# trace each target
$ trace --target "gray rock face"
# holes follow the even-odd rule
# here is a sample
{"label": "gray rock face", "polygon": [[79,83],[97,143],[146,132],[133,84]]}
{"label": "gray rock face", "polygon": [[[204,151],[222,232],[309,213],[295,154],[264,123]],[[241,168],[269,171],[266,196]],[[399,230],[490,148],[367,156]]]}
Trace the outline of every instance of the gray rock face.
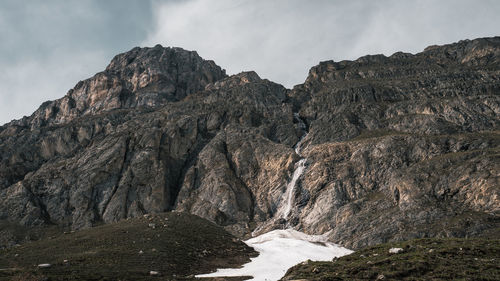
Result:
{"label": "gray rock face", "polygon": [[309,132],[304,141],[306,148],[303,153],[310,163],[302,182],[302,190],[295,195],[302,208],[297,215],[297,227],[316,233],[329,232],[332,240],[353,248],[394,240],[431,236],[469,236],[481,234],[485,229],[498,228],[500,209],[499,157],[500,97],[499,38],[487,38],[427,49],[422,53],[415,55],[397,53],[388,58],[380,55],[363,57],[355,61],[324,62],[312,68],[306,82],[291,91],[301,115],[309,124]]}
{"label": "gray rock face", "polygon": [[[112,115],[114,120],[108,120],[106,114],[112,110],[132,108],[137,109],[157,107],[169,102],[181,100],[187,95],[204,89],[206,85],[226,77],[225,72],[212,61],[205,61],[195,53],[177,48],[164,48],[158,45],[153,48],[135,48],[128,52],[116,56],[105,70],[86,80],[80,82],[61,99],[45,102],[30,116],[17,120],[0,127],[1,145],[6,150],[2,152],[2,164],[0,168],[0,188],[5,187],[22,179],[27,172],[34,171],[44,162],[58,155],[66,155],[74,153],[82,143],[85,145],[92,140],[95,135],[107,134],[113,126],[126,121],[128,114]],[[65,125],[76,119],[72,126]]]}
{"label": "gray rock face", "polygon": [[178,101],[190,94],[204,89],[207,84],[212,83],[226,77],[225,71],[211,61],[203,60],[195,51],[188,51],[178,48],[163,48],[160,44],[152,48],[135,48],[128,52],[115,56],[104,72],[97,73],[94,77],[81,81],[62,98],[58,100],[46,102],[30,117],[15,121],[11,125],[35,128],[47,125],[66,123],[78,117],[86,115],[93,115],[119,108],[155,107],[170,101]]}
{"label": "gray rock face", "polygon": [[[261,212],[258,206],[254,208],[253,191],[248,188],[261,188],[254,184],[248,187],[240,177],[258,174],[255,170],[257,161],[250,163],[246,157],[253,154],[252,146],[272,151],[274,155],[265,155],[269,162],[281,157],[292,162],[291,147],[297,140],[290,105],[283,103],[287,97],[285,87],[261,79],[254,73],[241,73],[210,85],[206,91],[200,91],[178,102],[165,102],[164,106],[152,108],[145,107],[107,111],[98,115],[84,116],[62,125],[45,126],[36,130],[26,129],[16,134],[3,136],[4,173],[8,175],[11,168],[8,163],[18,159],[23,164],[26,151],[16,149],[14,143],[30,148],[32,152],[28,156],[35,158],[39,163],[30,162],[34,171],[25,172],[31,167],[23,167],[21,180],[9,185],[10,178],[5,178],[5,185],[0,192],[1,198],[0,217],[26,225],[52,223],[79,228],[91,226],[100,221],[111,222],[148,213],[164,212],[177,207],[232,227],[236,233],[249,232],[248,223],[253,220],[254,212]],[[263,170],[268,173],[276,171],[275,180],[286,184],[286,172],[277,167]],[[260,175],[262,182],[266,175]]]}
{"label": "gray rock face", "polygon": [[[25,225],[58,224],[76,229],[136,216],[173,210],[190,212],[213,221],[241,237],[288,225],[309,233],[328,233],[332,241],[353,248],[389,241],[430,236],[474,236],[494,231],[500,225],[500,157],[500,75],[499,60],[500,38],[494,37],[429,48],[416,55],[400,53],[387,57],[380,55],[363,57],[355,61],[323,62],[312,68],[305,83],[290,90],[260,77],[252,71],[227,77],[221,68],[191,52],[176,48],[136,48],[115,57],[105,71],[78,84],[61,99],[43,104],[33,115],[0,127],[0,219]],[[278,211],[286,202],[286,187],[292,176],[295,164],[301,157],[306,159],[305,170],[294,189],[290,217],[278,218]],[[299,157],[293,148],[305,133]]]}

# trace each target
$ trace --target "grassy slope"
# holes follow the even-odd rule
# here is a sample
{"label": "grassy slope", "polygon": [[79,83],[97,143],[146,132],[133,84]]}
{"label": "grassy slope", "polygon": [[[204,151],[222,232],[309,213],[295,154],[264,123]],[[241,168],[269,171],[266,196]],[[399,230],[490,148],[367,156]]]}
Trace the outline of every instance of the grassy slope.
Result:
{"label": "grassy slope", "polygon": [[[234,267],[249,261],[249,256],[256,255],[253,250],[219,227],[198,217],[181,213],[168,213],[145,218],[137,218],[47,238],[8,249],[0,250],[0,280],[76,280],[150,280],[149,271],[158,271],[162,276],[156,279],[190,279],[192,274],[209,272],[220,267]],[[42,263],[52,264],[51,268],[41,269],[36,266]],[[151,222],[155,227],[149,227]]]}
{"label": "grassy slope", "polygon": [[[419,239],[396,243],[383,244],[361,250],[350,255],[336,259],[331,262],[305,262],[290,269],[282,280],[293,280],[297,279],[314,280],[451,280],[500,280],[500,239],[447,239]],[[389,248],[398,247],[405,249],[401,254],[389,254]]]}

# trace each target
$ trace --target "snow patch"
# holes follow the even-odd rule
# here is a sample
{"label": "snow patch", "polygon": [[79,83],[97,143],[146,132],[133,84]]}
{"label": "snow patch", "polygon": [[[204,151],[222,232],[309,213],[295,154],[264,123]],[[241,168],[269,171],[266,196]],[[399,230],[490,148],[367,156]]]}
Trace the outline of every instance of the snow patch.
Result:
{"label": "snow patch", "polygon": [[252,280],[263,281],[270,281],[279,280],[286,272],[289,268],[308,259],[316,261],[328,261],[334,258],[350,254],[352,251],[327,241],[326,235],[310,235],[291,229],[285,230],[275,230],[250,239],[244,242],[259,252],[259,256],[252,258],[250,263],[245,264],[242,268],[232,269],[220,269],[213,273],[208,274],[198,275],[195,277],[210,277],[253,276]]}

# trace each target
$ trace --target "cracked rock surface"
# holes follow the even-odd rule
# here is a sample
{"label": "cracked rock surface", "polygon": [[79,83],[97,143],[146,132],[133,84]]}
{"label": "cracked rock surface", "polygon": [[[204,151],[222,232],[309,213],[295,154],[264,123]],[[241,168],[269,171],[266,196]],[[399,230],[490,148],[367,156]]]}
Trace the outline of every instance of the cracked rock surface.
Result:
{"label": "cracked rock surface", "polygon": [[[131,217],[173,210],[184,211],[206,218],[242,237],[264,225],[261,231],[289,226],[311,234],[328,233],[331,241],[351,248],[421,237],[464,237],[485,235],[498,230],[500,222],[500,70],[499,65],[500,37],[466,40],[443,46],[431,46],[419,54],[396,53],[389,57],[381,55],[366,56],[354,61],[322,62],[311,69],[305,82],[289,90],[250,71],[230,76],[213,62],[202,59],[196,53],[178,48],[136,48],[115,57],[104,71],[78,84],[61,99],[45,103],[30,116],[0,126],[0,220],[27,226],[54,224],[78,229]],[[294,190],[294,207],[287,221],[274,219],[278,209],[284,202],[286,187],[292,176],[295,163],[302,157],[306,159],[305,170]],[[293,116],[295,112],[305,124],[306,134],[301,144],[301,156],[295,154],[294,147],[304,133],[304,125]]]}

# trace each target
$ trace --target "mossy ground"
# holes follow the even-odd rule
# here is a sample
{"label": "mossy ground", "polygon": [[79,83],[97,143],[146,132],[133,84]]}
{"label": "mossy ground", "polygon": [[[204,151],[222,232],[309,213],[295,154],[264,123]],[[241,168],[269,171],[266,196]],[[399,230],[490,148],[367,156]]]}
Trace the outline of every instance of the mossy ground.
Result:
{"label": "mossy ground", "polygon": [[[127,220],[112,224],[104,225],[70,233],[53,236],[7,249],[0,250],[0,280],[151,280],[193,279],[194,274],[210,272],[220,267],[234,267],[249,261],[249,257],[257,254],[252,249],[216,225],[198,217],[182,213],[167,213]],[[38,265],[45,263],[52,264],[50,268],[38,268]],[[157,271],[161,276],[155,277],[149,275],[150,271]]]}
{"label": "mossy ground", "polygon": [[[350,255],[335,259],[331,262],[305,262],[290,269],[282,280],[296,280],[296,279],[325,281],[330,280],[500,280],[500,239],[453,239],[449,238],[443,239],[434,239],[419,239],[396,243],[383,244],[363,249]],[[390,254],[389,249],[394,247],[403,248],[404,252],[396,254]]]}

